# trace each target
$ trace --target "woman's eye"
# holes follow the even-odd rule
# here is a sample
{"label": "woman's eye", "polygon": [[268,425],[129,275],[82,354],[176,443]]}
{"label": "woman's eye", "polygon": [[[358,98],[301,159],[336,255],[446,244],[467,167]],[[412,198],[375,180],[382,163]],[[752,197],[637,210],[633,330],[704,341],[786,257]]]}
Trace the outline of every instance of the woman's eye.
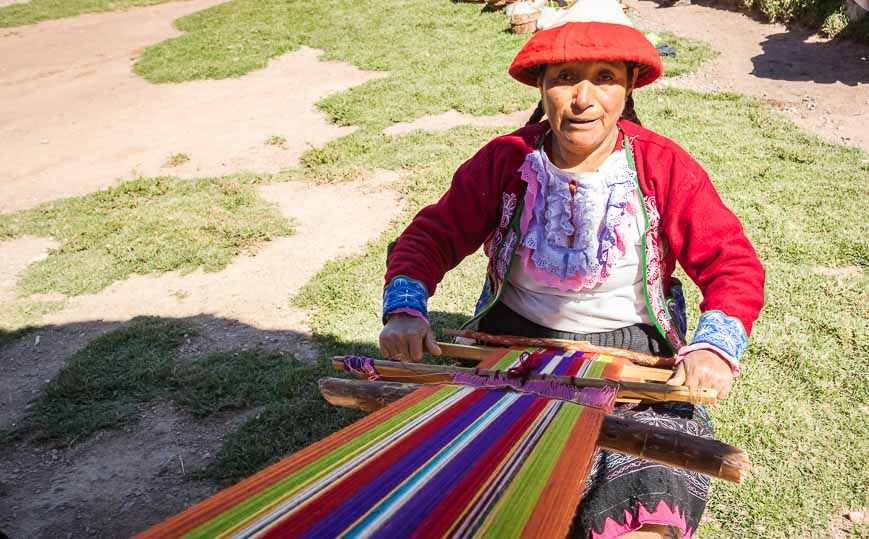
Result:
{"label": "woman's eye", "polygon": [[598,79],[604,82],[610,82],[614,80],[614,76],[609,72],[603,72],[598,75]]}
{"label": "woman's eye", "polygon": [[562,72],[564,73],[559,73],[558,78],[558,80],[565,81],[573,80],[572,79],[572,77],[570,73],[566,73]]}

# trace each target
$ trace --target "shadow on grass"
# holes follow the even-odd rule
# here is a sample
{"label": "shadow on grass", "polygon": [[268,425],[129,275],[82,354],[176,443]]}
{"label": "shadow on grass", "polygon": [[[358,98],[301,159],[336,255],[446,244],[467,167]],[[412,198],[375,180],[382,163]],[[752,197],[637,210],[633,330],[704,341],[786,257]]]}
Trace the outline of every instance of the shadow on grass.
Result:
{"label": "shadow on grass", "polygon": [[[310,354],[310,336],[292,331],[263,330],[232,320],[204,315],[190,318],[138,317],[126,323],[94,321],[57,326],[31,327],[25,331],[0,333],[0,363],[8,374],[3,378],[7,397],[0,408],[0,447],[23,444],[67,448],[89,439],[101,430],[135,430],[145,404],[166,400],[195,422],[223,412],[257,410],[237,431],[229,433],[211,465],[195,473],[193,478],[226,481],[239,480],[359,419],[364,413],[332,407],[319,395],[318,378],[347,375],[331,367],[331,356],[349,354],[380,357],[375,342],[347,342],[328,335],[314,335],[318,353]],[[432,312],[435,327],[459,327],[468,317],[454,313]],[[53,358],[49,361],[31,361],[36,357]]]}

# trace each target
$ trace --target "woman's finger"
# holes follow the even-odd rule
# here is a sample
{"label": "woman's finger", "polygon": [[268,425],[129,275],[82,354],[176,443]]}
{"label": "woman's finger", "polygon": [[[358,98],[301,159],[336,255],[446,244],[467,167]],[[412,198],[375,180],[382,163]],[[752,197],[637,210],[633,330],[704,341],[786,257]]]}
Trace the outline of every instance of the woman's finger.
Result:
{"label": "woman's finger", "polygon": [[436,355],[441,355],[442,353],[441,349],[437,343],[436,337],[431,329],[429,328],[426,333],[425,338],[425,347],[431,354]]}
{"label": "woman's finger", "polygon": [[418,361],[422,359],[423,349],[422,351],[423,342],[423,337],[415,334],[407,336],[408,350],[409,355],[407,359],[410,361]]}
{"label": "woman's finger", "polygon": [[675,372],[667,382],[668,385],[684,385],[685,377],[685,370],[684,363],[680,363],[677,367]]}

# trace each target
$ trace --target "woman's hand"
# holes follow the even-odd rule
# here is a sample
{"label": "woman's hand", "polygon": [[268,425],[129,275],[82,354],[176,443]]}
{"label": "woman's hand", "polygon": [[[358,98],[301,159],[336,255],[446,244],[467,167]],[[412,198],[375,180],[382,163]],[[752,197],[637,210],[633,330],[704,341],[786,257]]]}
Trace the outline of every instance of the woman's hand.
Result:
{"label": "woman's hand", "polygon": [[379,339],[381,354],[384,358],[395,359],[406,361],[418,361],[422,359],[423,347],[433,355],[441,355],[441,350],[429,325],[424,319],[410,315],[398,313],[389,315],[388,320],[381,333]]}
{"label": "woman's hand", "polygon": [[678,366],[672,377],[668,380],[667,385],[684,385],[693,389],[710,388],[718,390],[718,399],[723,400],[729,395],[733,382],[733,377],[730,365],[716,353],[708,350],[696,350],[687,354]]}

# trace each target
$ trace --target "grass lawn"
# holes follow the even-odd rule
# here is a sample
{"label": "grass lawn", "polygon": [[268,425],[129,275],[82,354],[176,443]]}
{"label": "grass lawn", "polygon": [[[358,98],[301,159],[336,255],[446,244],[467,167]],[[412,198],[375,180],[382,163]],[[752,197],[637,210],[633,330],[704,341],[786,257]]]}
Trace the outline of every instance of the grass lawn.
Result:
{"label": "grass lawn", "polygon": [[[707,168],[724,200],[741,218],[767,269],[766,306],[743,361],[743,373],[730,399],[712,410],[719,438],[747,450],[756,466],[742,486],[716,482],[700,538],[828,536],[831,520],[847,508],[867,507],[869,435],[864,416],[869,402],[869,278],[869,229],[862,204],[869,194],[869,156],[860,150],[829,144],[803,132],[758,101],[734,95],[712,95],[673,89],[647,89],[637,92],[637,110],[645,125],[680,142]],[[358,177],[379,168],[405,172],[399,187],[408,202],[408,212],[363,254],[330,262],[293,301],[307,310],[325,358],[335,353],[373,353],[377,341],[385,248],[420,207],[435,200],[447,186],[454,168],[496,133],[466,126],[439,133],[416,132],[398,137],[382,135],[383,126],[452,108],[476,114],[516,110],[533,104],[535,92],[518,86],[505,75],[506,67],[524,38],[503,33],[505,22],[500,14],[478,14],[479,5],[425,0],[403,0],[388,4],[364,0],[323,3],[235,0],[178,22],[189,33],[148,50],[136,69],[153,81],[238,76],[302,44],[326,50],[327,58],[348,61],[362,68],[388,70],[392,76],[329,97],[319,105],[339,123],[358,123],[362,128],[304,156],[302,168],[286,175],[326,181]],[[216,478],[238,478],[350,422],[359,414],[331,409],[317,397],[313,381],[328,368],[295,364],[279,372],[267,353],[244,359],[208,358],[182,375],[166,374],[172,365],[173,334],[186,328],[164,329],[151,338],[148,324],[134,329],[147,335],[129,355],[140,354],[149,361],[136,388],[125,388],[103,364],[128,361],[124,351],[115,356],[97,343],[72,360],[69,367],[95,382],[92,416],[131,420],[129,399],[172,398],[196,414],[211,413],[199,395],[222,391],[229,379],[248,378],[264,391],[264,411],[231,436],[209,474]],[[435,328],[455,327],[470,314],[482,281],[484,259],[477,253],[449,274],[429,306]],[[56,226],[50,212],[32,221],[21,215],[0,220],[8,234],[39,226]],[[76,393],[50,389],[70,385],[52,382],[42,402],[76,402]],[[63,418],[42,413],[38,405],[32,432],[48,432],[47,425],[62,424]],[[256,405],[243,391],[226,397],[231,408]],[[274,374],[292,379],[277,392],[292,395],[287,400],[275,396]],[[93,421],[83,429],[66,424],[56,436],[93,431]],[[688,300],[696,306],[699,294],[691,289]]]}
{"label": "grass lawn", "polygon": [[235,256],[273,237],[292,234],[292,224],[282,217],[275,206],[261,199],[255,192],[258,178],[239,176],[234,178],[187,180],[172,178],[143,178],[125,182],[114,188],[83,196],[46,203],[33,209],[0,216],[0,240],[27,234],[53,238],[62,244],[43,260],[31,264],[19,277],[17,286],[20,299],[0,306],[0,329],[13,330],[38,319],[40,315],[63,305],[62,301],[28,300],[29,295],[44,293],[58,293],[68,296],[98,292],[117,280],[123,280],[131,275],[202,269],[213,272],[223,269]]}
{"label": "grass lawn", "polygon": [[83,13],[116,10],[139,6],[145,6],[163,3],[170,0],[30,0],[26,2],[0,7],[0,28],[5,28],[33,24],[43,21],[75,16]]}

